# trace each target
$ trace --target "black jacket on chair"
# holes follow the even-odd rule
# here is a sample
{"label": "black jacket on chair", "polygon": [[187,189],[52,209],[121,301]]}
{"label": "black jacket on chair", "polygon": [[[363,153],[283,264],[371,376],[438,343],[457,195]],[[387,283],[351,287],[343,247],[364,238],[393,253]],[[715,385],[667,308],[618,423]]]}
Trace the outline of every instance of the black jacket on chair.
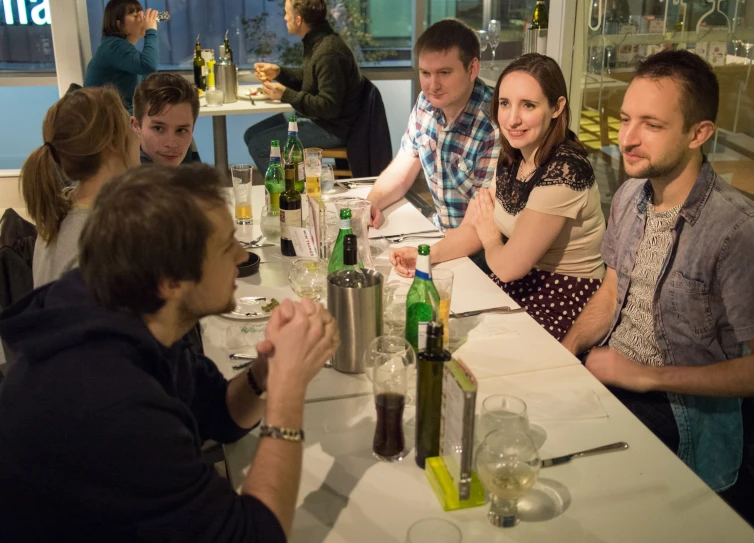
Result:
{"label": "black jacket on chair", "polygon": [[347,142],[347,152],[349,165],[354,177],[360,177],[377,176],[386,168],[392,159],[392,148],[385,108],[379,90],[372,82],[364,78],[361,109],[355,122],[351,129]]}

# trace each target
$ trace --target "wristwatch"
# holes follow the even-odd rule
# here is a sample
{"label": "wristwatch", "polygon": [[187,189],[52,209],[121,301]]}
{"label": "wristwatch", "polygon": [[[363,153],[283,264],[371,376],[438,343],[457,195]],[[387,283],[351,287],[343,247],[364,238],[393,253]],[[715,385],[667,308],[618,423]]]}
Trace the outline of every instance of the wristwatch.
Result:
{"label": "wristwatch", "polygon": [[295,442],[304,442],[304,431],[301,429],[293,429],[267,425],[266,424],[261,426],[260,431],[260,437],[270,437],[276,439],[280,439]]}

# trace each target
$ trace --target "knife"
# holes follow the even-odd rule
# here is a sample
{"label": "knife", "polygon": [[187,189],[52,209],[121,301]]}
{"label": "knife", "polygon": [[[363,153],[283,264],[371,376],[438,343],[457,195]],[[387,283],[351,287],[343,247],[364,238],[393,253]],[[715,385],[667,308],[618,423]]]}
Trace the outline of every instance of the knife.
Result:
{"label": "knife", "polygon": [[[436,229],[430,229],[432,230],[427,230],[415,232],[390,235],[376,236],[376,238],[383,238],[388,239],[415,235],[419,234],[438,233],[442,233]],[[370,239],[375,239],[374,237]]]}
{"label": "knife", "polygon": [[547,459],[541,461],[541,467],[544,468],[564,464],[570,462],[572,459],[586,456],[590,456],[615,451],[624,450],[629,448],[629,445],[625,442],[617,442],[611,444],[591,449],[558,457]]}
{"label": "knife", "polygon": [[451,311],[449,317],[452,318],[461,318],[475,316],[480,314],[489,313],[502,313],[506,314],[515,313],[525,312],[527,310],[523,307],[515,308],[511,308],[508,306],[501,306],[503,307],[491,308],[487,309],[463,312],[459,313],[455,313]]}

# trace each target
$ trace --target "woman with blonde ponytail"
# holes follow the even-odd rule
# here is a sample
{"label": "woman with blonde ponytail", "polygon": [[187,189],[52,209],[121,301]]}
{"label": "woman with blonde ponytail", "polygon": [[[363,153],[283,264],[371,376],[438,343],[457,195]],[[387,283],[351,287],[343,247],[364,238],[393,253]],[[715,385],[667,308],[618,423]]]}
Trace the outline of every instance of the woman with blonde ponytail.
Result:
{"label": "woman with blonde ponytail", "polygon": [[34,287],[37,287],[54,280],[77,265],[79,235],[90,212],[92,204],[102,185],[112,177],[139,163],[139,138],[129,127],[129,117],[116,90],[112,88],[88,88],[75,91],[61,98],[47,113],[43,123],[43,145],[30,154],[21,171],[21,190],[30,216],[35,223],[38,231],[33,260]]}

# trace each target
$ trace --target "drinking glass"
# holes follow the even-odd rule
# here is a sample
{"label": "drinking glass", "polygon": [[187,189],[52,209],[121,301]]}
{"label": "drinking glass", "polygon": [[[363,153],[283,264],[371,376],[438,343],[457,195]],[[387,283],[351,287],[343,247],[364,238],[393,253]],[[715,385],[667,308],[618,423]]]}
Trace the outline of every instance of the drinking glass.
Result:
{"label": "drinking glass", "polygon": [[373,456],[379,460],[387,462],[393,462],[402,460],[408,452],[405,446],[405,438],[403,428],[403,413],[406,402],[407,386],[408,379],[406,359],[399,351],[398,353],[380,354],[374,357],[372,371],[377,419],[373,443]]}
{"label": "drinking glass", "polygon": [[492,55],[492,61],[491,59],[490,69],[494,69],[494,66],[496,49],[499,43],[500,27],[499,22],[493,19],[489,22],[487,34],[488,34],[488,40]]}
{"label": "drinking glass", "polygon": [[444,269],[434,269],[432,272],[432,280],[438,292],[440,299],[440,315],[438,316],[443,325],[443,343],[447,349],[450,338],[449,325],[449,317],[453,284],[454,276],[452,271]]}
{"label": "drinking glass", "polygon": [[475,465],[477,474],[489,494],[492,502],[488,515],[488,520],[497,527],[511,527],[517,525],[519,521],[517,506],[518,499],[524,495],[535,483],[540,469],[540,458],[536,447],[528,435],[522,431],[511,431],[501,429],[492,432],[486,436],[477,453]]}
{"label": "drinking glass", "polygon": [[260,224],[260,228],[262,233],[269,242],[274,243],[278,243],[280,239],[280,212],[271,208],[271,206],[264,206],[261,213]]}
{"label": "drinking glass", "polygon": [[291,287],[298,296],[302,298],[306,297],[315,301],[319,301],[326,296],[327,282],[327,261],[314,258],[301,258],[294,261],[288,276],[289,283]]}
{"label": "drinking glass", "polygon": [[235,218],[237,224],[252,224],[252,218],[251,191],[253,172],[255,166],[246,164],[232,165],[231,170],[233,189],[235,201]]}
{"label": "drinking glass", "polygon": [[477,30],[476,33],[478,38],[480,42],[480,66],[481,64],[481,54],[487,49],[489,44],[488,41],[488,36],[486,30]]}
{"label": "drinking glass", "polygon": [[321,171],[320,184],[322,193],[329,193],[333,191],[334,187],[335,179],[333,165],[331,164],[322,164]]}
{"label": "drinking glass", "polygon": [[504,430],[510,432],[522,431],[528,434],[529,430],[529,423],[526,404],[523,400],[514,396],[498,394],[487,397],[483,402],[477,432],[478,441],[483,441],[487,435],[496,430]]}
{"label": "drinking glass", "polygon": [[322,169],[322,148],[306,148],[304,151],[304,155],[306,183],[306,194],[312,196],[321,196],[321,188],[320,181]]}
{"label": "drinking glass", "polygon": [[462,543],[462,534],[459,528],[453,523],[445,519],[433,518],[420,520],[413,524],[408,530],[406,538],[406,543]]}
{"label": "drinking glass", "polygon": [[385,334],[402,337],[405,335],[406,317],[406,297],[410,286],[400,282],[391,282],[383,287],[383,305],[384,309],[383,320],[383,330]]}
{"label": "drinking glass", "polygon": [[366,376],[371,380],[374,380],[374,369],[379,365],[378,362],[384,356],[397,356],[402,360],[407,369],[406,375],[409,380],[413,374],[416,363],[416,355],[411,345],[404,337],[395,335],[383,335],[375,338],[371,341],[364,353],[364,367]]}

